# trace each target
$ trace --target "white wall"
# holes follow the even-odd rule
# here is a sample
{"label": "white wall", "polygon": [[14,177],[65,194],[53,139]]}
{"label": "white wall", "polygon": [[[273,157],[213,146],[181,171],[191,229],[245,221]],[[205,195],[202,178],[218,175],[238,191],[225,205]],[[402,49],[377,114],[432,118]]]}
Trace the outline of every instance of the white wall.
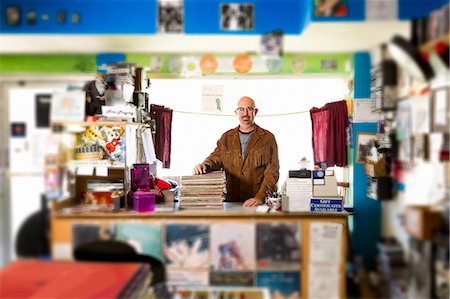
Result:
{"label": "white wall", "polygon": [[[180,175],[191,174],[194,165],[201,162],[214,150],[217,141],[223,132],[238,125],[238,119],[233,113],[239,98],[245,95],[252,97],[256,102],[259,111],[256,117],[256,123],[272,132],[275,136],[279,147],[280,169],[280,175],[279,188],[287,176],[288,170],[293,169],[298,169],[298,163],[302,157],[306,157],[312,162],[311,128],[309,111],[313,106],[320,107],[328,102],[342,100],[348,92],[345,78],[338,77],[329,78],[316,76],[285,79],[268,78],[259,79],[152,79],[152,85],[149,91],[151,103],[160,104],[173,109],[172,136],[171,169],[158,169],[158,176]],[[223,84],[223,108],[224,116],[218,116],[201,114],[202,85]]]}

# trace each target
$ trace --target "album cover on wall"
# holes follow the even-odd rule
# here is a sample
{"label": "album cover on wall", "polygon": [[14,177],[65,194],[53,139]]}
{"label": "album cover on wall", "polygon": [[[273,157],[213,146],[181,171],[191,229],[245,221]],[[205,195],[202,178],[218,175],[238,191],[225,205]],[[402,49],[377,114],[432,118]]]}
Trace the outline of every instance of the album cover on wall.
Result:
{"label": "album cover on wall", "polygon": [[222,3],[220,10],[220,21],[221,29],[225,31],[235,31],[244,30],[248,31],[254,29],[254,5],[246,3]]}
{"label": "album cover on wall", "polygon": [[300,271],[301,253],[300,225],[297,223],[258,223],[256,226],[256,242],[257,264],[258,269],[276,269],[293,270]]}
{"label": "album cover on wall", "polygon": [[76,223],[72,225],[72,248],[74,249],[82,245],[96,241],[103,240],[117,240],[117,225],[113,223]]}
{"label": "album cover on wall", "polygon": [[271,298],[278,299],[278,298],[299,299],[301,294],[300,277],[300,272],[258,272],[256,275],[256,287],[266,287],[270,289]]}
{"label": "album cover on wall", "polygon": [[166,261],[166,265],[170,268],[193,269],[209,269],[209,225],[187,224],[166,224],[166,234],[164,246],[164,256]]}
{"label": "album cover on wall", "polygon": [[149,255],[163,261],[162,247],[161,228],[160,224],[129,223],[119,223],[117,229],[117,239],[126,243],[130,245],[135,249],[137,253],[142,254]]}
{"label": "album cover on wall", "polygon": [[255,228],[254,224],[230,224],[216,223],[211,225],[210,230],[210,239],[211,269],[214,271],[242,271],[255,269]]}
{"label": "album cover on wall", "polygon": [[182,33],[184,25],[184,7],[183,0],[158,0],[158,32],[163,33]]}

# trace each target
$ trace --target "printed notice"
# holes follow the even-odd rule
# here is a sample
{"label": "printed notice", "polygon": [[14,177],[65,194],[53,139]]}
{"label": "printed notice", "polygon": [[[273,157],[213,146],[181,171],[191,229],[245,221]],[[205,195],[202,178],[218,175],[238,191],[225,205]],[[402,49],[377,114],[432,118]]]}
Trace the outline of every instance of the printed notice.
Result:
{"label": "printed notice", "polygon": [[373,113],[372,110],[373,101],[369,99],[359,99],[353,101],[354,105],[353,110],[353,122],[355,123],[368,122],[377,122],[379,119],[379,114],[377,113]]}
{"label": "printed notice", "polygon": [[308,298],[316,299],[323,298],[332,299],[336,298],[340,298],[339,293],[339,282],[340,278],[339,271],[339,265],[335,264],[317,264],[311,263],[308,268]]}
{"label": "printed notice", "polygon": [[287,184],[286,193],[289,198],[289,212],[304,211],[310,211],[310,201],[312,197],[312,178],[287,178]]}
{"label": "printed notice", "polygon": [[330,263],[341,264],[341,251],[342,233],[343,225],[338,223],[320,222],[312,222],[310,226],[310,262],[312,263],[316,262],[321,263]]}
{"label": "printed notice", "polygon": [[223,85],[203,85],[202,88],[202,112],[213,113],[222,113],[223,109]]}

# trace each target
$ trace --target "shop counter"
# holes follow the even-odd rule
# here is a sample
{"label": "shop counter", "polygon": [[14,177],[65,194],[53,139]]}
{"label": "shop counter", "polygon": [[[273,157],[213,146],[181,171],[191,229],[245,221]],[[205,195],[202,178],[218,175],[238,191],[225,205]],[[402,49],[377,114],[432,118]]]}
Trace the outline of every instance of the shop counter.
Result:
{"label": "shop counter", "polygon": [[[71,252],[74,240],[73,225],[118,223],[135,224],[135,223],[161,225],[161,247],[165,244],[165,233],[167,225],[185,224],[206,225],[213,231],[212,227],[232,228],[241,225],[248,227],[253,227],[254,236],[252,241],[255,247],[254,275],[259,271],[258,249],[255,248],[261,243],[256,239],[263,233],[260,228],[281,225],[289,225],[298,227],[300,259],[298,263],[298,270],[300,278],[299,284],[302,298],[317,297],[323,297],[346,298],[345,278],[348,232],[348,212],[336,213],[302,212],[291,213],[277,212],[269,212],[263,213],[257,212],[255,207],[243,207],[241,203],[224,203],[223,209],[179,209],[175,204],[174,211],[140,213],[121,210],[117,212],[109,211],[84,211],[70,206],[70,202],[60,202],[54,204],[51,216],[51,247],[53,259],[72,259]],[[211,236],[211,239],[219,239],[223,236]],[[215,242],[211,241],[211,249]],[[313,296],[308,296],[310,291]]]}

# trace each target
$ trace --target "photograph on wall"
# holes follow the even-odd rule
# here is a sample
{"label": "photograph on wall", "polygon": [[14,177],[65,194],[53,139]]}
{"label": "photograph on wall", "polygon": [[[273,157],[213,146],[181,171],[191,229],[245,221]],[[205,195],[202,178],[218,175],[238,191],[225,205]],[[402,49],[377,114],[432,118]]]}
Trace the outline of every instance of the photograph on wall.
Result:
{"label": "photograph on wall", "polygon": [[228,31],[238,31],[240,30],[245,31],[249,31],[254,29],[254,5],[246,3],[222,3],[220,9],[220,20],[221,30]]}
{"label": "photograph on wall", "polygon": [[300,272],[258,272],[256,275],[256,287],[262,287],[269,288],[270,292],[270,298],[278,298],[299,299],[301,291],[300,282]]}
{"label": "photograph on wall", "polygon": [[251,287],[254,286],[254,272],[210,272],[210,285],[219,286],[247,286]]}
{"label": "photograph on wall", "polygon": [[348,16],[348,12],[349,8],[348,5],[347,0],[314,0],[314,16],[317,17],[344,17]]}
{"label": "photograph on wall", "polygon": [[161,236],[161,224],[128,223],[119,223],[117,230],[117,239],[126,243],[133,247],[137,253],[142,254],[148,255],[163,261],[162,247],[161,243],[162,239]]}
{"label": "photograph on wall", "polygon": [[164,246],[164,255],[167,267],[171,268],[186,269],[209,269],[209,225],[187,224],[167,224],[165,231],[166,234]]}
{"label": "photograph on wall", "polygon": [[281,57],[283,54],[283,33],[280,31],[276,31],[272,32],[266,33],[261,36],[260,43],[260,52],[261,56],[266,57]]}
{"label": "photograph on wall", "polygon": [[356,163],[360,163],[361,164],[366,162],[368,158],[370,158],[371,154],[371,150],[372,152],[374,147],[376,151],[378,142],[375,140],[377,140],[376,133],[362,132],[358,132],[356,146],[356,157],[355,159]]}
{"label": "photograph on wall", "polygon": [[257,265],[258,269],[273,269],[294,270],[299,271],[301,259],[301,247],[300,228],[298,223],[256,223],[256,243]]}
{"label": "photograph on wall", "polygon": [[255,269],[255,228],[254,224],[247,224],[241,223],[224,225],[223,223],[216,223],[211,225],[210,230],[210,249],[211,259],[210,257],[211,269],[214,271],[242,271]]}
{"label": "photograph on wall", "polygon": [[158,0],[158,33],[182,33],[184,29],[184,4],[183,0]]}

